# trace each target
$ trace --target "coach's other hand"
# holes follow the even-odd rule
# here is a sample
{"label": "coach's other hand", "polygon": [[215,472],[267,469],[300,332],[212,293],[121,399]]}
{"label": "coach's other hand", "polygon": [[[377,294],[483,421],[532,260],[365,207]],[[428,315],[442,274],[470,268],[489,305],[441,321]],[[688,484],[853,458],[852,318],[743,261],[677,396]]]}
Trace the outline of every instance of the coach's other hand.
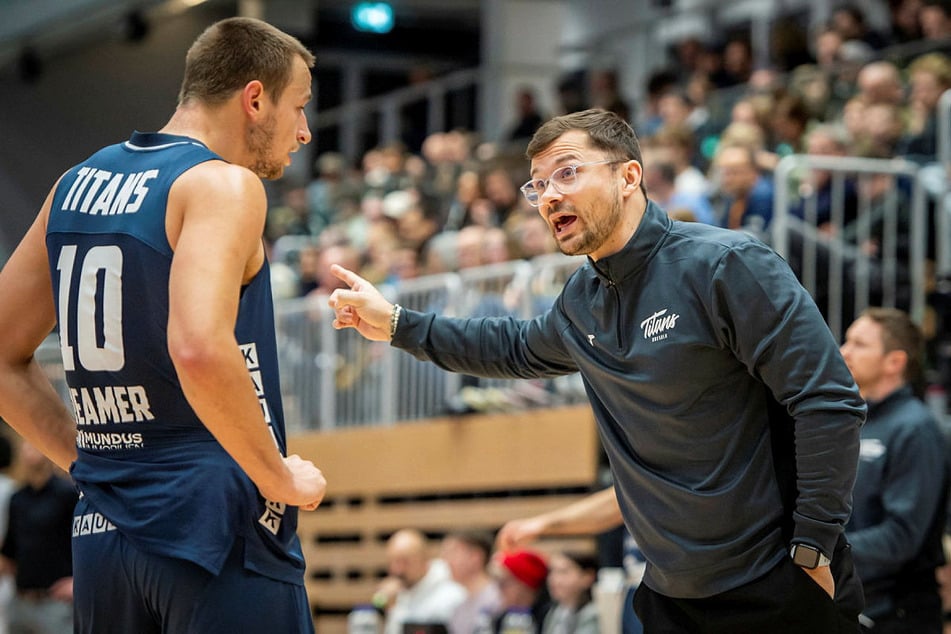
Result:
{"label": "coach's other hand", "polygon": [[375,341],[389,341],[394,305],[387,301],[373,285],[353,272],[335,264],[331,266],[332,274],[348,285],[349,289],[338,289],[333,291],[329,298],[328,303],[335,313],[335,318],[332,324],[335,329],[354,328],[367,339]]}

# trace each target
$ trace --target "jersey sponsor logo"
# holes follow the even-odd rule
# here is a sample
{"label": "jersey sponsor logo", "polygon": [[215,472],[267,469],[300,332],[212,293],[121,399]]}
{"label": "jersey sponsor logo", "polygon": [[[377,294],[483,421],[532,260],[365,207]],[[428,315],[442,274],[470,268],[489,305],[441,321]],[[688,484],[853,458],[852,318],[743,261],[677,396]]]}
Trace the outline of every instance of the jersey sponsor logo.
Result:
{"label": "jersey sponsor logo", "polygon": [[112,450],[139,449],[144,447],[143,433],[98,432],[91,432],[80,429],[77,433],[77,447],[89,450]]}
{"label": "jersey sponsor logo", "polygon": [[74,516],[72,527],[72,537],[76,537],[102,533],[110,531],[116,530],[116,526],[98,512]]}
{"label": "jersey sponsor logo", "polygon": [[[265,394],[263,375],[260,366],[256,344],[251,343],[239,345],[265,420],[273,439],[280,452],[280,446],[277,439]],[[286,504],[265,500],[265,510],[257,522],[275,536],[280,531],[281,525],[286,508]]]}
{"label": "jersey sponsor logo", "polygon": [[84,214],[105,216],[121,214],[133,214],[139,210],[149,192],[148,182],[159,175],[159,170],[153,169],[142,172],[126,173],[115,172],[84,166],[78,170],[76,178],[70,187],[61,207],[62,211],[77,211]]}
{"label": "jersey sponsor logo", "polygon": [[275,535],[279,532],[287,504],[265,500],[265,511],[259,519],[259,523],[270,532]]}
{"label": "jersey sponsor logo", "polygon": [[126,423],[148,421],[155,418],[151,411],[148,395],[143,386],[106,386],[89,388],[81,387],[68,389],[79,425],[95,425],[115,423]]}
{"label": "jersey sponsor logo", "polygon": [[645,339],[652,342],[660,341],[668,338],[670,332],[674,329],[679,318],[679,314],[675,313],[669,313],[669,309],[665,308],[655,312],[651,316],[641,322],[639,327],[642,329]]}

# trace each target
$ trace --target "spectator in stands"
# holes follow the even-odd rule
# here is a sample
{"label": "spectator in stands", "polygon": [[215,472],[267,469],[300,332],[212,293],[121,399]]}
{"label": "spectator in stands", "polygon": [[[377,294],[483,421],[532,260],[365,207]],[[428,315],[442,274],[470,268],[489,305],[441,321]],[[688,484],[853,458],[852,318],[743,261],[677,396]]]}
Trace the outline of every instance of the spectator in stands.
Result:
{"label": "spectator in stands", "polygon": [[909,118],[907,128],[907,138],[901,143],[900,152],[909,159],[921,162],[930,162],[936,160],[937,148],[937,129],[938,105],[941,95],[951,87],[951,58],[941,53],[929,53],[914,60],[908,68],[910,90],[909,105]]}
{"label": "spectator in stands", "polygon": [[686,194],[705,195],[709,189],[709,183],[703,174],[693,163],[695,155],[694,137],[688,126],[682,125],[665,126],[652,139],[652,151],[655,152],[656,160],[672,164],[676,170],[675,189]]}
{"label": "spectator in stands", "polygon": [[519,215],[515,221],[508,223],[510,232],[513,237],[518,252],[518,256],[524,259],[528,259],[557,252],[557,246],[544,220],[535,212],[530,215]]}
{"label": "spectator in stands", "polygon": [[539,632],[546,612],[550,606],[550,600],[545,587],[549,568],[541,553],[526,549],[521,549],[497,554],[493,561],[492,569],[500,590],[501,608],[494,620],[494,631],[498,634],[505,633],[506,617],[512,613],[527,612],[531,616],[533,632]]}
{"label": "spectator in stands", "polygon": [[482,197],[481,180],[478,172],[472,168],[460,173],[456,182],[455,194],[448,207],[445,221],[443,225],[443,230],[456,231],[472,223],[472,205]]}
{"label": "spectator in stands", "polygon": [[482,190],[486,199],[490,201],[494,207],[499,224],[504,224],[510,215],[518,211],[522,200],[516,183],[509,170],[501,166],[493,166],[486,171],[482,179]]}
{"label": "spectator in stands", "polygon": [[8,531],[2,546],[2,567],[15,574],[16,592],[10,611],[10,628],[12,633],[67,634],[73,632],[73,592],[71,542],[73,531],[73,513],[78,497],[73,484],[58,474],[55,465],[30,443],[24,440],[20,443],[18,464],[25,483],[10,499]]}
{"label": "spectator in stands", "polygon": [[890,61],[881,60],[868,63],[861,68],[857,76],[858,96],[867,104],[885,103],[897,106],[903,105],[905,101],[905,90],[899,68]]}
{"label": "spectator in stands", "polygon": [[891,30],[889,40],[889,44],[903,44],[920,39],[922,35],[919,14],[923,4],[922,0],[888,0]]}
{"label": "spectator in stands", "polygon": [[670,214],[682,211],[689,212],[690,220],[710,224],[714,223],[714,214],[709,201],[705,195],[692,193],[678,192],[675,187],[676,172],[673,164],[662,162],[653,161],[645,166],[644,173],[644,182],[653,199]]}
{"label": "spectator in stands", "polygon": [[886,39],[879,33],[870,27],[862,10],[859,6],[851,4],[845,4],[837,7],[832,11],[830,18],[830,26],[839,33],[844,41],[855,40],[863,42],[874,49],[882,49],[886,44]]}
{"label": "spectator in stands", "polygon": [[600,108],[616,114],[627,121],[631,121],[631,109],[621,92],[617,70],[606,68],[592,70],[589,74],[588,86],[590,97],[589,102],[591,107]]}
{"label": "spectator in stands", "polygon": [[[821,230],[830,231],[834,229],[832,225],[833,206],[840,206],[842,213],[842,224],[848,224],[856,218],[858,207],[858,200],[855,180],[849,176],[842,179],[841,198],[833,198],[834,191],[832,174],[827,170],[819,169],[811,169],[799,187],[799,197],[792,205],[790,212],[793,216],[806,220]],[[852,140],[842,127],[824,123],[815,127],[807,136],[806,151],[809,155],[836,157],[843,157],[853,155]]]}
{"label": "spectator in stands", "polygon": [[362,260],[360,252],[352,246],[346,243],[333,244],[320,248],[316,270],[316,284],[308,294],[328,295],[334,290],[341,287],[341,281],[330,273],[330,267],[331,263],[348,262],[350,266],[360,269],[362,268]]}
{"label": "spectator in stands", "polygon": [[662,69],[651,74],[648,78],[646,88],[647,93],[638,128],[644,138],[650,138],[662,127],[664,122],[660,112],[659,102],[662,96],[677,87],[677,76],[673,71]]}
{"label": "spectator in stands", "polygon": [[763,173],[757,168],[755,154],[750,147],[739,145],[727,145],[718,149],[714,163],[719,192],[722,196],[721,207],[717,216],[719,225],[726,228],[751,230],[758,234],[767,230],[772,219],[774,189],[771,178]]}
{"label": "spectator in stands", "polygon": [[380,584],[373,598],[374,605],[385,606],[385,634],[402,634],[404,623],[447,625],[455,609],[466,599],[466,590],[453,580],[446,562],[440,559],[430,559],[426,537],[416,529],[402,529],[393,534],[387,542],[386,553],[388,575]]}
{"label": "spectator in stands", "polygon": [[804,99],[799,95],[792,93],[787,93],[777,99],[772,110],[768,129],[772,150],[779,158],[791,154],[801,153],[803,146],[803,142],[810,119],[810,114]]}
{"label": "spectator in stands", "polygon": [[901,110],[898,106],[888,103],[873,103],[864,107],[860,132],[853,145],[853,151],[859,155],[874,155],[884,157],[890,157],[895,155],[904,134],[904,124]]}
{"label": "spectator in stands", "polygon": [[523,86],[517,89],[515,97],[516,115],[516,120],[505,136],[508,141],[527,141],[546,118],[539,110],[534,87],[529,86]]}
{"label": "spectator in stands", "polygon": [[[535,516],[511,520],[502,527],[497,536],[497,546],[500,551],[505,552],[525,547],[541,537],[550,536],[585,535],[595,535],[623,526],[623,519],[614,487],[608,487],[575,502]],[[628,588],[622,607],[621,618],[621,627],[623,634],[642,634],[643,628],[634,611],[633,596],[643,574],[643,569],[625,558]]]}
{"label": "spectator in stands", "polygon": [[546,614],[542,623],[541,634],[600,634],[600,629],[598,609],[592,598],[592,588],[597,578],[598,562],[596,556],[575,552],[564,551],[550,555],[547,583],[552,605]]}
{"label": "spectator in stands", "polygon": [[860,460],[854,491],[853,514],[846,528],[857,570],[863,581],[866,601],[863,624],[866,632],[900,632],[910,634],[941,634],[942,612],[934,571],[944,563],[942,544],[947,499],[948,471],[945,441],[931,412],[914,391],[922,380],[923,342],[921,332],[905,312],[887,308],[871,308],[864,311],[848,330],[841,352],[864,398],[869,402],[868,419],[861,431]]}
{"label": "spectator in stands", "polygon": [[923,39],[942,43],[947,46],[951,37],[951,8],[946,0],[926,0],[919,12],[919,21]]}
{"label": "spectator in stands", "polygon": [[352,289],[334,292],[335,328],[354,328],[368,339],[389,342],[445,369],[494,377],[548,378],[581,372],[601,432],[626,522],[649,564],[634,601],[642,620],[663,629],[784,633],[855,627],[862,595],[842,532],[848,515],[865,406],[818,310],[782,259],[759,241],[738,232],[672,221],[644,193],[640,152],[633,129],[613,113],[593,109],[552,119],[539,128],[528,147],[532,178],[521,190],[547,221],[563,253],[589,258],[572,276],[550,310],[530,320],[453,318],[394,305],[363,279],[337,265],[333,269]]}
{"label": "spectator in stands", "polygon": [[818,29],[814,37],[812,46],[816,67],[830,77],[834,74],[837,65],[839,60],[839,50],[844,40],[841,34],[836,30],[830,27]]}
{"label": "spectator in stands", "polygon": [[335,222],[340,213],[343,199],[356,194],[355,187],[350,181],[346,160],[341,154],[333,152],[325,152],[318,157],[315,166],[318,175],[306,186],[308,215],[308,225],[311,235],[317,235],[326,227]]}
{"label": "spectator in stands", "polygon": [[732,38],[725,45],[723,51],[723,68],[727,81],[723,86],[727,87],[747,83],[754,68],[751,45],[748,39],[742,38]]}
{"label": "spectator in stands", "polygon": [[[9,520],[9,506],[10,500],[17,487],[17,482],[11,477],[10,472],[13,460],[13,445],[8,434],[0,430],[0,545],[5,538]],[[8,634],[10,610],[14,592],[14,584],[13,575],[0,570],[0,634]],[[0,424],[5,425],[1,418]]]}
{"label": "spectator in stands", "polygon": [[490,576],[488,568],[493,546],[492,536],[483,532],[458,530],[450,532],[443,540],[442,549],[442,559],[448,564],[453,580],[466,590],[466,599],[456,609],[451,616],[448,623],[449,634],[473,634],[479,624],[480,617],[486,617],[490,623],[501,609],[501,597],[499,587],[495,580]]}

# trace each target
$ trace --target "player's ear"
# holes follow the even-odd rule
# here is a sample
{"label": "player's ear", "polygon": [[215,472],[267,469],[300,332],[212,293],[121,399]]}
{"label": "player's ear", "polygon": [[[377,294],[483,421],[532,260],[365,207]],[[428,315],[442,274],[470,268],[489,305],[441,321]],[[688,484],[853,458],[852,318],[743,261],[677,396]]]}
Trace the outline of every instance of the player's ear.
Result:
{"label": "player's ear", "polygon": [[246,84],[241,93],[241,99],[242,107],[246,114],[253,117],[257,117],[260,113],[263,107],[263,102],[265,97],[263,84],[258,80],[252,80]]}

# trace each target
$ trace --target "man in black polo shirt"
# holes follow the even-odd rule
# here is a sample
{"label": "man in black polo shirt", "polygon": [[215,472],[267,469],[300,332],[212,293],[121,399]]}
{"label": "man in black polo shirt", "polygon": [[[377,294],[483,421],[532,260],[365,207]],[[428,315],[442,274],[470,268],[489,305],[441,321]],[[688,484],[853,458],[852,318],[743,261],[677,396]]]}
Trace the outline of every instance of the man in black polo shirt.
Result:
{"label": "man in black polo shirt", "polygon": [[25,441],[21,444],[19,460],[24,484],[11,498],[8,531],[1,550],[4,567],[15,574],[17,592],[11,608],[10,621],[11,633],[28,632],[47,634],[65,634],[73,632],[71,539],[74,509],[78,496],[71,483],[55,474],[53,464],[33,446]]}

